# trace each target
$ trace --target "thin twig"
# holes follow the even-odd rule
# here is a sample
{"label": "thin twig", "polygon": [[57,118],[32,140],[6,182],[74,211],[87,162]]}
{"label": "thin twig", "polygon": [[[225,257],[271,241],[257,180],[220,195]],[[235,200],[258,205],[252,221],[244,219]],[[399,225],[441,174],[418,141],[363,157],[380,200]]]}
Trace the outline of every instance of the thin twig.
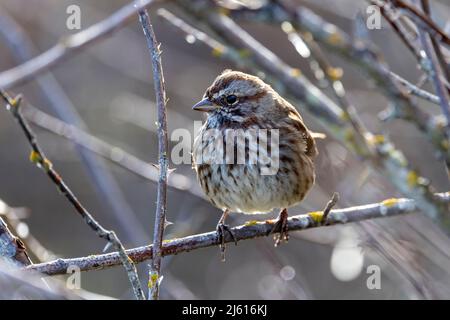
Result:
{"label": "thin twig", "polygon": [[450,37],[433,21],[430,17],[423,13],[414,6],[407,3],[402,0],[391,0],[394,5],[398,8],[404,9],[411,17],[414,20],[418,23],[421,28],[425,28],[431,35],[436,37],[446,45],[450,46]]}
{"label": "thin twig", "polygon": [[447,121],[447,126],[450,126],[450,101],[447,90],[442,80],[443,74],[442,70],[435,51],[432,44],[430,36],[420,25],[418,30],[421,43],[429,64],[429,73],[433,83],[435,91],[440,101],[441,110]]}
{"label": "thin twig", "polygon": [[159,298],[159,288],[162,278],[161,274],[162,246],[163,236],[166,223],[167,189],[168,160],[167,156],[168,152],[168,140],[166,110],[166,96],[163,72],[162,67],[160,45],[157,40],[147,12],[145,9],[139,11],[139,19],[143,29],[149,51],[151,56],[152,64],[154,87],[156,98],[156,102],[158,113],[158,134],[159,174],[157,200],[155,219],[153,249],[153,258],[150,266],[148,288],[149,286],[149,299],[156,300]]}
{"label": "thin twig", "polygon": [[90,45],[98,41],[103,39],[119,29],[132,20],[138,10],[156,2],[156,0],[135,0],[118,10],[107,18],[78,33],[62,38],[58,43],[48,50],[20,65],[0,73],[0,88],[4,90],[10,88],[30,79],[45,70],[57,64],[72,54],[80,51]]}
{"label": "thin twig", "polygon": [[413,42],[407,31],[400,21],[399,22],[399,17],[395,15],[394,11],[387,8],[388,4],[384,1],[374,0],[370,0],[370,4],[371,3],[379,8],[382,15],[385,19],[391,26],[394,31],[405,45],[413,54],[418,61],[421,62],[422,58],[420,51],[417,47]]}
{"label": "thin twig", "polygon": [[[400,199],[392,198],[378,203],[370,204],[342,209],[331,210],[328,216],[327,225],[345,224],[360,221],[384,217],[396,216],[416,212],[418,211],[417,203],[411,199]],[[37,264],[24,268],[27,270],[31,270],[50,275],[64,274],[70,265],[74,265],[79,267],[81,271],[97,270],[120,265],[119,255],[115,252],[113,253],[103,254],[77,258],[65,259],[58,259],[47,263]],[[163,256],[173,255],[184,252],[189,252],[193,250],[219,245],[216,232],[212,231],[207,233],[200,234],[164,241],[162,251]],[[243,225],[238,226],[231,229],[238,241],[268,236],[273,228],[274,220],[268,220],[259,222],[251,221]],[[296,231],[321,227],[325,227],[320,222],[323,216],[322,212],[312,212],[307,214],[293,216],[288,219],[288,227],[290,231]],[[126,250],[130,257],[136,264],[152,258],[153,246],[151,245]],[[450,202],[450,192],[437,194],[435,195],[442,203],[448,207]],[[230,242],[234,241],[230,235],[226,233],[225,242]]]}
{"label": "thin twig", "polygon": [[114,232],[104,229],[83,206],[66,184],[58,172],[55,171],[51,162],[45,155],[38,143],[35,135],[22,115],[20,108],[22,98],[19,96],[15,98],[11,98],[5,91],[1,90],[0,93],[7,105],[7,107],[22,129],[32,149],[30,156],[30,160],[43,170],[60,191],[74,207],[79,215],[83,218],[87,225],[100,237],[108,241],[107,247],[111,244],[119,253],[120,260],[126,270],[136,298],[141,299],[145,299],[139,280],[136,268],[132,260],[128,257],[122,244]]}
{"label": "thin twig", "polygon": [[[439,43],[435,37],[431,37],[431,41],[433,45],[434,50],[436,53],[436,55],[445,75],[445,77],[449,82],[450,80],[450,65],[446,60],[442,51]],[[422,7],[425,14],[431,19],[432,19],[431,14],[431,10],[430,5],[428,0],[421,0]]]}
{"label": "thin twig", "polygon": [[396,80],[406,87],[408,89],[409,93],[414,95],[425,100],[433,103],[439,105],[440,101],[439,97],[427,91],[422,89],[398,75],[398,74],[391,72],[390,71],[390,75]]}

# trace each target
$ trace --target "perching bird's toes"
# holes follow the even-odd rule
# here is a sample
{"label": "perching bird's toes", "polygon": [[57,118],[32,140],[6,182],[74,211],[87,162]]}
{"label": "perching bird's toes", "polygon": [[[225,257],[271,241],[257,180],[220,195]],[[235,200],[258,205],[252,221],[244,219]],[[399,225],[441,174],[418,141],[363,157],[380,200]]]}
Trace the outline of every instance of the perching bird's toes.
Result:
{"label": "perching bird's toes", "polygon": [[280,242],[288,242],[289,238],[288,231],[288,216],[287,209],[282,209],[271,231],[271,233],[274,233],[275,247],[276,247],[282,243]]}
{"label": "perching bird's toes", "polygon": [[217,236],[218,236],[218,240],[220,244],[221,258],[222,261],[225,261],[225,251],[226,247],[225,242],[225,232],[228,232],[235,243],[236,246],[237,244],[237,240],[233,232],[229,226],[222,223],[219,223],[216,228]]}

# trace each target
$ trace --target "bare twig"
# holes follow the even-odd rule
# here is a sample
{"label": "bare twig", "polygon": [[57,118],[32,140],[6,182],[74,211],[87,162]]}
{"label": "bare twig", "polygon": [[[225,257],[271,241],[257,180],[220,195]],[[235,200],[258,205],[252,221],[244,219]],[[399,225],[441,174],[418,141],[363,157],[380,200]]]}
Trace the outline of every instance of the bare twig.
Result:
{"label": "bare twig", "polygon": [[394,31],[399,37],[405,45],[413,54],[418,61],[421,62],[423,58],[420,53],[420,51],[414,43],[410,36],[405,28],[399,20],[399,16],[396,16],[393,11],[387,8],[388,4],[384,1],[374,0],[370,0],[370,4],[371,3],[379,8],[381,13],[385,19],[391,26]]}
{"label": "bare twig", "polygon": [[432,44],[430,36],[423,28],[419,26],[418,30],[421,43],[429,64],[429,73],[431,78],[434,85],[435,91],[439,98],[441,109],[443,114],[447,120],[447,126],[450,126],[450,101],[447,90],[442,80],[443,74],[440,63],[439,62],[436,53]]}
{"label": "bare twig", "polygon": [[390,72],[390,75],[396,80],[406,87],[410,93],[416,96],[433,103],[439,105],[440,101],[439,97],[427,91],[420,88],[412,83],[411,83],[397,74]]}
{"label": "bare twig", "polygon": [[0,216],[0,263],[2,258],[14,265],[22,267],[32,264],[32,263],[28,255],[24,244],[22,240],[12,234],[8,228],[4,220]]}
{"label": "bare twig", "polygon": [[[431,37],[431,41],[433,45],[434,50],[441,66],[443,69],[447,81],[450,81],[450,64],[448,63],[447,62],[441,49],[440,44],[435,37]],[[431,14],[431,9],[428,0],[421,0],[422,7],[425,14],[431,19],[432,19]]]}
{"label": "bare twig", "polygon": [[152,61],[153,77],[158,115],[158,131],[159,175],[157,201],[155,219],[153,249],[153,258],[150,266],[148,288],[149,286],[149,299],[156,300],[159,298],[159,287],[162,279],[161,274],[162,242],[166,222],[167,188],[168,160],[167,156],[168,152],[168,141],[166,111],[166,96],[163,72],[162,67],[160,45],[157,41],[146,9],[139,11],[139,19],[143,29],[146,38]]}
{"label": "bare twig", "polygon": [[56,45],[32,59],[20,65],[9,70],[5,71],[0,74],[0,88],[5,90],[21,83],[35,76],[45,70],[55,65],[74,53],[78,52],[88,46],[108,36],[119,29],[132,20],[135,14],[139,10],[157,1],[155,0],[136,0],[131,3],[123,7],[104,20],[101,21],[80,32],[61,39]]}
{"label": "bare twig", "polygon": [[[401,215],[418,211],[417,204],[413,199],[397,199],[391,198],[379,203],[370,204],[342,209],[331,210],[327,219],[327,224],[331,225],[344,224],[371,219]],[[32,265],[24,269],[31,270],[50,275],[64,274],[70,265],[74,265],[79,267],[81,271],[97,270],[119,265],[120,261],[118,253],[114,253],[95,255],[85,257],[66,259],[60,259],[45,263]],[[197,249],[220,245],[215,231],[206,233],[164,241],[162,251],[162,256],[172,255]],[[238,226],[231,229],[238,241],[268,236],[272,230],[275,220],[268,220],[259,222],[251,221],[243,225]],[[307,214],[293,216],[288,219],[288,227],[290,231],[300,230],[323,227],[320,221],[322,221],[323,213],[312,212]],[[149,245],[128,250],[126,251],[136,264],[152,258],[153,246]],[[448,207],[450,202],[450,192],[437,194],[435,195],[442,203]],[[234,241],[230,235],[226,234],[225,241],[230,242]]]}
{"label": "bare twig", "polygon": [[407,3],[402,0],[391,0],[394,5],[398,8],[404,9],[410,16],[421,28],[425,28],[431,35],[439,38],[446,45],[450,46],[450,37],[433,21],[430,17],[423,13],[414,6]]}
{"label": "bare twig", "polygon": [[86,223],[91,229],[95,231],[98,236],[108,241],[108,246],[112,245],[119,253],[120,260],[127,272],[129,279],[134,291],[135,295],[138,299],[143,299],[144,295],[140,284],[136,268],[132,260],[128,257],[122,244],[114,232],[104,229],[83,206],[65,183],[61,176],[53,169],[53,165],[43,152],[38,143],[35,135],[22,115],[20,110],[20,106],[22,98],[19,96],[15,98],[11,98],[5,91],[1,90],[0,93],[6,103],[9,110],[19,124],[25,135],[32,149],[30,156],[30,160],[43,170],[60,191],[74,207],[79,215],[83,218]]}

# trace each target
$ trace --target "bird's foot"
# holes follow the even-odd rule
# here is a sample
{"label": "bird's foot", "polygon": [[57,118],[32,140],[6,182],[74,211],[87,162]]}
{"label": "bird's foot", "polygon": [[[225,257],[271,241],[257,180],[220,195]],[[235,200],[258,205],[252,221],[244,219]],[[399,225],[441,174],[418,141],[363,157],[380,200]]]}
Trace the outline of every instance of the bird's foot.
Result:
{"label": "bird's foot", "polygon": [[237,244],[237,240],[234,234],[234,233],[229,226],[219,222],[219,223],[216,228],[217,236],[218,236],[218,240],[220,244],[221,260],[225,262],[225,251],[226,247],[225,242],[225,232],[228,232],[235,243],[236,246]]}
{"label": "bird's foot", "polygon": [[274,234],[275,247],[279,246],[283,241],[287,243],[289,239],[288,230],[288,213],[286,208],[281,210],[275,223],[270,233]]}

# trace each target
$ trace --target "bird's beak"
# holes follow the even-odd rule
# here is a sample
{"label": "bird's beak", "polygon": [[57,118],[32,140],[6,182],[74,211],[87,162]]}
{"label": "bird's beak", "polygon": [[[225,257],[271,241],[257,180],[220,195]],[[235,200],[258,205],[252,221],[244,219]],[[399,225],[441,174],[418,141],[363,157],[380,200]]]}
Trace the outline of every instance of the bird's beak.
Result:
{"label": "bird's beak", "polygon": [[207,98],[204,98],[204,99],[195,104],[192,108],[194,110],[198,111],[207,112],[215,110],[217,107],[216,105]]}

